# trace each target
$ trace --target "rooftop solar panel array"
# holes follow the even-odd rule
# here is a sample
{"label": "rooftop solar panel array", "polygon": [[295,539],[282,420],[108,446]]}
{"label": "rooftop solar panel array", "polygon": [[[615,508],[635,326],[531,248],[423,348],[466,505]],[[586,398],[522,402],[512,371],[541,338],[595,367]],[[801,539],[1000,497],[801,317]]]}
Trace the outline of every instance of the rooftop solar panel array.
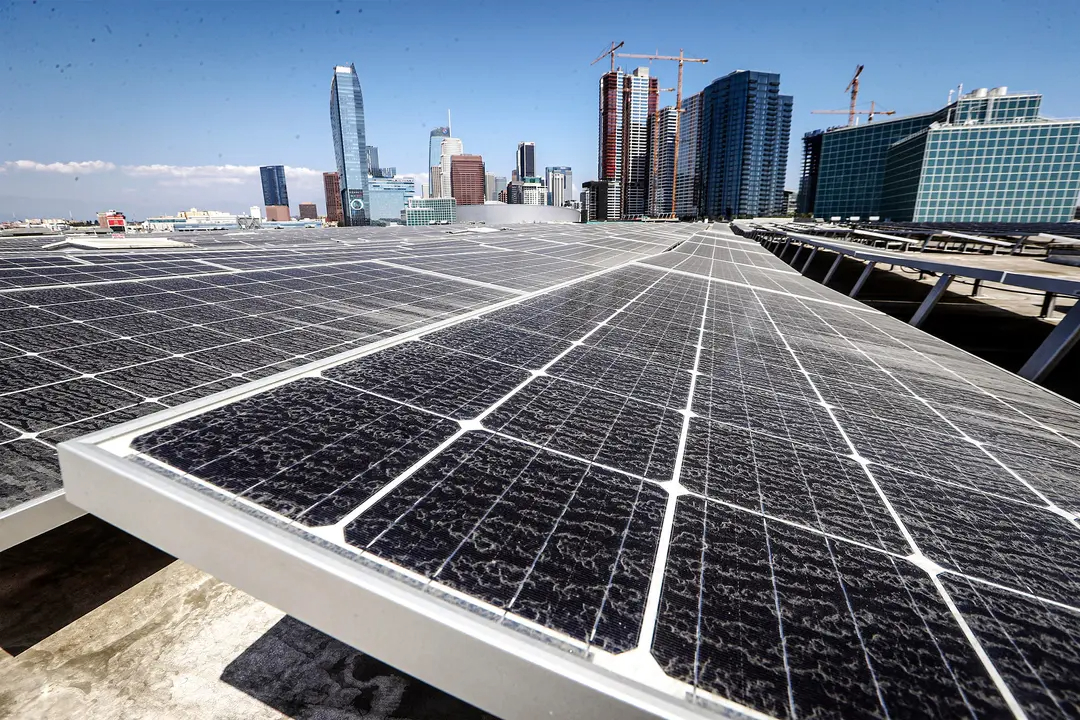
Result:
{"label": "rooftop solar panel array", "polygon": [[[328,230],[305,242],[305,232],[292,232],[295,248],[86,253],[5,253],[0,239],[0,538],[7,515],[61,487],[53,446],[58,442],[191,400],[521,294],[524,288],[554,284],[602,270],[603,266],[536,255],[526,250],[490,249],[477,242],[493,234],[449,235],[423,228],[407,236],[388,228],[390,239],[370,242],[355,232],[381,238],[375,229],[343,229],[332,234],[339,242],[321,242]],[[564,242],[548,244],[612,256],[634,251],[617,250],[623,243],[659,252],[667,241],[632,239],[636,233],[595,229],[588,236],[611,241],[615,250]],[[545,234],[504,231],[495,236],[528,241]],[[473,262],[488,270],[472,274]]]}
{"label": "rooftop solar panel array", "polygon": [[[490,253],[409,261],[410,267],[471,278],[518,291],[484,299],[490,305],[436,326],[394,324],[381,344],[330,357],[209,401],[64,445],[65,480],[77,503],[366,650],[366,641],[393,661],[494,712],[530,717],[557,710],[577,717],[646,714],[665,716],[1070,716],[1080,713],[1080,414],[1074,404],[818,285],[812,293],[776,259],[716,227],[645,228],[632,240],[674,249],[587,274],[564,259],[529,278],[527,262],[493,270]],[[355,590],[357,598],[390,598],[416,625],[395,625],[388,637],[351,605],[345,613],[331,599]],[[498,679],[471,682],[426,656],[436,636],[474,663],[471,672]],[[250,569],[253,563],[294,570],[278,579]],[[564,231],[592,247],[589,227]],[[550,693],[500,688],[512,679]],[[494,663],[480,645],[503,652]]]}

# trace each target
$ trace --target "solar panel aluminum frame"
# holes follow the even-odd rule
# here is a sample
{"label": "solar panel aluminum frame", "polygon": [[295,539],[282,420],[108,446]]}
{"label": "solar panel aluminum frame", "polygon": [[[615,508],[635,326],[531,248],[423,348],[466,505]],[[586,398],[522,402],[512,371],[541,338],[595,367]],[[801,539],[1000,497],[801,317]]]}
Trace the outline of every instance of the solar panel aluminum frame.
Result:
{"label": "solar panel aluminum frame", "polygon": [[85,514],[84,510],[66,501],[64,490],[55,491],[12,507],[0,514],[0,552],[62,525]]}
{"label": "solar panel aluminum frame", "polygon": [[562,717],[579,719],[656,718],[679,720],[707,717],[765,718],[769,716],[732,702],[711,700],[704,716],[691,698],[632,682],[577,655],[491,621],[399,579],[373,561],[357,560],[302,529],[283,528],[117,454],[109,445],[123,446],[134,436],[187,414],[220,404],[222,396],[239,394],[235,389],[58,445],[66,492],[71,503],[328,634],[434,686],[502,718]]}

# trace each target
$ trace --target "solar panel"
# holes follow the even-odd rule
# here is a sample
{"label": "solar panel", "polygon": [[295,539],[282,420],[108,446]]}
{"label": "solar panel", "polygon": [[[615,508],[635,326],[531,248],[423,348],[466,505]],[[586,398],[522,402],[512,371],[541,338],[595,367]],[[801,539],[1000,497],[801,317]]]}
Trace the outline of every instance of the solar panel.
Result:
{"label": "solar panel", "polygon": [[[763,279],[788,276],[714,252],[737,246],[725,233],[678,225],[695,252],[667,253],[520,295],[62,446],[66,485],[74,502],[329,633],[497,714],[577,717],[1068,715],[1080,708],[1080,414],[1074,404],[824,288],[817,295]],[[708,266],[666,267],[666,255],[708,260]],[[634,230],[669,248],[672,228]]]}
{"label": "solar panel", "polygon": [[[57,442],[237,386],[521,295],[527,291],[599,272],[611,258],[627,255],[625,251],[587,246],[570,237],[558,242],[543,240],[548,235],[566,236],[562,230],[454,235],[433,229],[345,228],[336,230],[270,233],[292,247],[270,247],[247,234],[248,246],[217,248],[235,241],[227,232],[197,235],[209,249],[161,251],[5,253],[0,242],[0,442],[20,441],[11,448],[10,472],[0,463],[0,548],[49,528],[53,520],[13,522],[13,516],[27,510],[40,513],[43,492],[56,493],[61,484],[52,447]],[[564,248],[570,253],[585,252],[595,264],[554,258],[520,249],[490,249],[480,242],[492,238]],[[579,239],[622,237],[615,231],[596,228]],[[26,465],[17,447],[35,452],[34,472],[20,470]],[[660,250],[656,243],[636,243],[648,249],[630,254],[635,258]],[[36,478],[19,491],[23,474]]]}

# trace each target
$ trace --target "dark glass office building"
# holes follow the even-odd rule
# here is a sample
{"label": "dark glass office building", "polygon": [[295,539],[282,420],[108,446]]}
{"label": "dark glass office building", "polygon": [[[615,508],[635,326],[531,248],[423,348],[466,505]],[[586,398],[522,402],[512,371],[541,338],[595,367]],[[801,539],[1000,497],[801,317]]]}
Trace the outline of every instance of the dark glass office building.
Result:
{"label": "dark glass office building", "polygon": [[260,172],[265,206],[289,206],[284,166],[262,166]]}
{"label": "dark glass office building", "polygon": [[335,67],[331,90],[330,106],[331,126],[337,168],[340,184],[345,224],[350,226],[370,224],[370,215],[367,207],[368,197],[368,169],[362,92],[354,64]]}
{"label": "dark glass office building", "polygon": [[780,93],[780,74],[739,70],[713,81],[702,93],[700,138],[701,214],[711,218],[780,214],[784,209],[784,186],[793,98]]}
{"label": "dark glass office building", "polygon": [[535,144],[532,142],[522,142],[518,144],[516,167],[519,179],[536,176],[535,151]]}
{"label": "dark glass office building", "polygon": [[[975,90],[939,111],[888,121],[822,132],[820,162],[816,172],[804,172],[803,185],[808,195],[813,188],[812,212],[816,217],[928,222],[1066,222],[1072,219],[1080,189],[1080,121],[1040,118],[1041,95],[1033,93],[1008,94],[1005,87]],[[804,158],[813,154],[811,134],[804,137]]]}

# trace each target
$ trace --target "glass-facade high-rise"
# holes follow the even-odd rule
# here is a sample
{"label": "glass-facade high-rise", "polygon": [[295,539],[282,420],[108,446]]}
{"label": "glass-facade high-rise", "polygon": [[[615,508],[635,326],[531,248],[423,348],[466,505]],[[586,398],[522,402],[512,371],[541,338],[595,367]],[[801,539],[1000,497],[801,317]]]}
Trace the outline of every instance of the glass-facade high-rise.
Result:
{"label": "glass-facade high-rise", "polygon": [[516,158],[516,168],[519,179],[536,176],[535,151],[535,144],[532,142],[520,142],[518,146]]}
{"label": "glass-facade high-rise", "polygon": [[676,215],[681,218],[697,218],[700,214],[700,191],[701,117],[703,94],[698,93],[683,99],[683,111],[679,119],[679,144],[675,193],[676,199]]}
{"label": "glass-facade high-rise", "polygon": [[672,182],[674,178],[674,150],[676,126],[676,108],[672,106],[659,109],[649,120],[649,174],[648,189],[649,195],[648,214],[653,217],[669,216],[672,210]]}
{"label": "glass-facade high-rise", "polygon": [[450,137],[450,127],[437,127],[430,131],[429,142],[429,163],[428,168],[429,172],[428,197],[439,197],[441,192],[441,168],[442,140]]}
{"label": "glass-facade high-rise", "polygon": [[262,166],[260,170],[261,180],[265,206],[289,206],[284,166]]}
{"label": "glass-facade high-rise", "polygon": [[646,215],[648,210],[649,150],[648,120],[657,110],[659,89],[657,78],[650,77],[648,67],[641,67],[634,70],[632,74],[624,76],[623,113],[624,155],[622,185],[623,218],[636,218]]}
{"label": "glass-facade high-rise", "polygon": [[331,90],[330,106],[331,126],[337,167],[340,183],[345,225],[368,225],[371,216],[367,207],[368,197],[368,171],[363,102],[361,88],[354,64],[335,67]]}
{"label": "glass-facade high-rise", "polygon": [[[838,128],[826,131],[820,139],[820,154],[818,174],[815,183],[810,176],[805,182],[815,185],[815,199],[812,205],[812,213],[818,217],[859,217],[863,219],[882,214],[882,189],[889,150],[893,144],[938,122],[947,120],[947,111],[943,110],[884,121],[878,120],[864,125]],[[807,154],[807,143],[817,141],[811,135],[804,138],[804,162]]]}
{"label": "glass-facade high-rise", "polygon": [[[978,89],[939,111],[866,126],[829,130],[821,134],[821,156],[812,211],[819,218],[879,217],[885,220],[927,222],[1065,222],[1072,219],[1080,191],[1080,121],[1040,118],[1041,95],[1030,93],[1007,94],[1007,88]],[[804,186],[813,186],[810,172],[804,170]]]}
{"label": "glass-facade high-rise", "polygon": [[739,70],[713,81],[702,93],[701,149],[701,213],[710,218],[778,214],[784,210],[784,185],[793,98],[787,95],[780,95],[780,74]]}
{"label": "glass-facade high-rise", "polygon": [[547,205],[563,206],[565,202],[573,199],[573,178],[572,169],[567,166],[550,166],[545,168],[545,183],[547,190]]}
{"label": "glass-facade high-rise", "polygon": [[408,205],[408,201],[416,196],[415,181],[411,178],[398,178],[394,179],[380,178],[373,178],[369,181],[370,199],[369,205],[371,221],[400,222],[402,210]]}

